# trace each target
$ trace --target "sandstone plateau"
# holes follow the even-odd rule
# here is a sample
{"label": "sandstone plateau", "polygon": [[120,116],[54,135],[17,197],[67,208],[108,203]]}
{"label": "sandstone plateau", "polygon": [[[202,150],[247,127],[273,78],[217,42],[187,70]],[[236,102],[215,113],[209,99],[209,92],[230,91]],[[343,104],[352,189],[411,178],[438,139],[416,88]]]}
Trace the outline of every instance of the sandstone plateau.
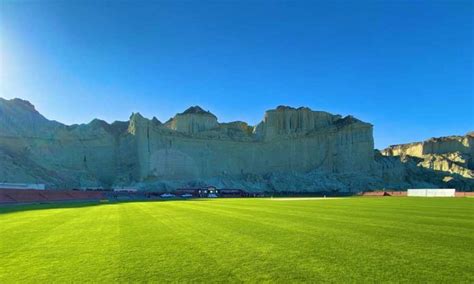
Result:
{"label": "sandstone plateau", "polygon": [[87,124],[67,125],[46,119],[29,102],[19,99],[7,100],[0,98],[0,182],[30,182],[45,183],[49,188],[134,187],[144,190],[172,190],[178,187],[213,185],[219,187],[244,188],[251,191],[328,191],[353,192],[370,189],[419,187],[428,186],[435,187],[454,186],[460,189],[473,189],[473,135],[446,137],[413,144],[392,146],[382,151],[374,150],[373,126],[349,115],[345,117],[307,108],[294,108],[282,106],[266,111],[263,120],[255,126],[240,121],[220,123],[215,115],[197,106],[191,107],[163,123],[156,118],[148,119],[137,113],[133,113],[128,121],[118,121],[111,123],[96,119]]}

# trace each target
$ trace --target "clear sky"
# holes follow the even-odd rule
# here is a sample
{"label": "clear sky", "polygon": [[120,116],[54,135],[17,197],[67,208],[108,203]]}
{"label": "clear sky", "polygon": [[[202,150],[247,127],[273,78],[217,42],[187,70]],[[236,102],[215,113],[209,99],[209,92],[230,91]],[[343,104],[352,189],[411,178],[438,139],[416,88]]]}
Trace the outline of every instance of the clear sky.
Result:
{"label": "clear sky", "polygon": [[88,122],[96,117],[108,121],[127,120],[131,112],[139,112],[148,117],[156,116],[163,121],[192,105],[200,105],[217,115],[221,121],[243,120],[255,125],[262,119],[264,111],[278,105],[303,106],[345,115],[351,114],[374,125],[375,147],[382,148],[390,144],[422,140],[430,137],[464,133],[474,130],[474,81],[473,68],[474,46],[474,10],[472,1],[260,1],[241,0],[229,1],[80,1],[68,0],[44,1],[0,1],[0,96],[6,98],[19,97],[31,101],[45,117],[68,124]]}

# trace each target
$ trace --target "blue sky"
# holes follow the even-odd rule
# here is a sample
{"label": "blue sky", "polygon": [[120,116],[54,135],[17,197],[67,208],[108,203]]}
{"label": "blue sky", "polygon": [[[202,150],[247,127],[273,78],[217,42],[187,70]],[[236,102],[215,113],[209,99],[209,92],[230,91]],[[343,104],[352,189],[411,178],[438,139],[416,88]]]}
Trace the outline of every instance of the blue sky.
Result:
{"label": "blue sky", "polygon": [[472,1],[188,1],[28,1],[14,1],[0,0],[0,96],[6,98],[20,97],[29,100],[48,118],[69,124],[88,122],[96,117],[109,121],[127,120],[131,112],[139,112],[148,117],[157,116],[162,122],[191,105],[200,105],[216,114],[221,121],[243,120],[255,125],[262,119],[264,111],[278,105],[305,106],[344,115],[350,114],[374,124],[375,147],[382,148],[390,144],[422,140],[430,137],[464,133],[474,130],[474,80],[473,69],[474,11]]}

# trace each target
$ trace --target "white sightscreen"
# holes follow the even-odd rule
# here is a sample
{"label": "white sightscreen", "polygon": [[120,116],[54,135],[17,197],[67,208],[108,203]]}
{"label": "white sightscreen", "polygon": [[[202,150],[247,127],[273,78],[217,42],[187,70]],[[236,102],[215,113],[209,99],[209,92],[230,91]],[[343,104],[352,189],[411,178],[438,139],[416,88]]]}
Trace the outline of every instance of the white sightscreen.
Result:
{"label": "white sightscreen", "polygon": [[455,189],[408,189],[407,192],[407,196],[418,197],[454,197],[455,195]]}

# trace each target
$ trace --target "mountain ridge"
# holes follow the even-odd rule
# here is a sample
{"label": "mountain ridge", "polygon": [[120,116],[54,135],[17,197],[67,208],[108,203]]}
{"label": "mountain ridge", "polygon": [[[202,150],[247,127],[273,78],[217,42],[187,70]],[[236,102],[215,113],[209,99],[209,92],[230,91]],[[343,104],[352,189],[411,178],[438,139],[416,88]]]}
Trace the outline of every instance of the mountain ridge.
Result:
{"label": "mountain ridge", "polygon": [[374,149],[372,125],[349,115],[344,117],[303,107],[280,106],[266,111],[261,122],[253,126],[241,121],[219,123],[213,114],[197,106],[191,107],[162,123],[154,117],[150,120],[139,113],[132,113],[128,121],[117,121],[110,123],[96,118],[85,124],[66,125],[47,119],[38,112],[31,103],[20,99],[0,100],[0,181],[19,182],[44,182],[51,188],[72,188],[133,186],[143,190],[171,190],[178,187],[201,185],[244,188],[251,191],[358,191],[377,188],[440,187],[450,186],[469,190],[474,188],[472,176],[472,145],[470,136],[452,136],[389,148],[379,151]]}

